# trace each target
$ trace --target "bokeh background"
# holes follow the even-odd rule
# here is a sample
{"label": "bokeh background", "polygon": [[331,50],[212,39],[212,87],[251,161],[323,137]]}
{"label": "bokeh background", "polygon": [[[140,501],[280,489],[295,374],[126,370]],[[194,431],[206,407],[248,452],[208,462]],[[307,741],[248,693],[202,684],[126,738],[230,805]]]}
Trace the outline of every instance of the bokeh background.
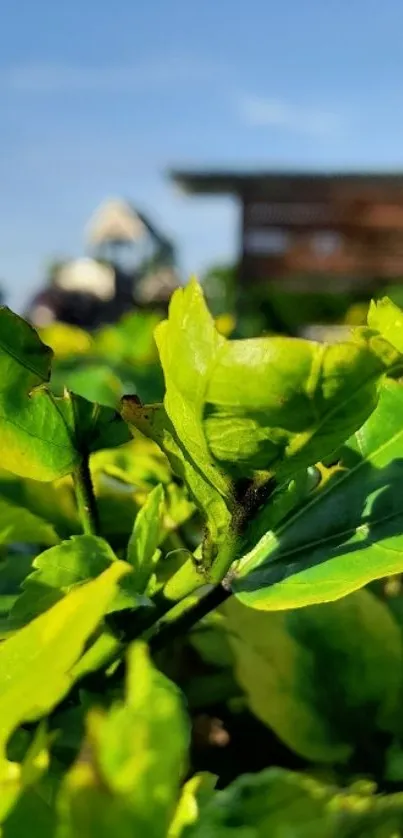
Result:
{"label": "bokeh background", "polygon": [[[171,172],[335,174],[358,173],[391,176],[391,190],[368,198],[401,209],[403,198],[397,187],[403,169],[402,50],[403,5],[397,0],[343,0],[287,0],[280,2],[226,0],[194,4],[179,0],[121,1],[118,5],[102,0],[56,4],[48,0],[17,0],[3,9],[0,31],[0,283],[5,303],[43,323],[53,317],[89,326],[113,321],[129,308],[166,302],[170,287],[195,272],[204,281],[215,313],[235,312],[239,335],[273,330],[322,336],[317,326],[362,321],[369,296],[386,292],[399,301],[403,262],[379,282],[379,264],[370,272],[370,242],[366,256],[368,282],[354,285],[355,267],[331,277],[322,258],[320,283],[287,286],[282,271],[267,270],[256,290],[256,276],[243,274],[242,294],[239,288],[239,264],[242,253],[242,202],[227,190],[188,195]],[[128,214],[140,219],[136,233],[112,211],[94,235],[94,214],[111,199],[129,203]],[[97,271],[83,257],[112,265],[114,280]],[[281,240],[262,238],[259,250],[280,253]],[[394,220],[395,242],[382,244],[387,254],[399,245],[400,224]],[[309,178],[301,202],[315,199]],[[138,284],[146,275],[154,279],[144,292]],[[368,200],[365,190],[353,200]]]}

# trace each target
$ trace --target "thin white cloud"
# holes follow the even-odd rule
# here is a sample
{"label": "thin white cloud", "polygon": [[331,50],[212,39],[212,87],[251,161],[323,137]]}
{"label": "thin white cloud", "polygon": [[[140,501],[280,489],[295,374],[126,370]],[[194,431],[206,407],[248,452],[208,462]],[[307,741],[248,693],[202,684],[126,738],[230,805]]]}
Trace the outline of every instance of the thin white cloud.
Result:
{"label": "thin white cloud", "polygon": [[252,96],[243,96],[238,102],[238,109],[240,117],[243,123],[252,127],[270,127],[282,129],[287,131],[319,137],[340,135],[344,128],[344,121],[341,115],[329,109],[294,105],[281,99]]}
{"label": "thin white cloud", "polygon": [[168,56],[130,65],[114,66],[81,66],[43,63],[11,66],[0,71],[0,92],[43,94],[70,92],[121,92],[164,87],[175,85],[187,85],[212,81],[226,69],[222,66],[214,66],[210,63],[187,57]]}

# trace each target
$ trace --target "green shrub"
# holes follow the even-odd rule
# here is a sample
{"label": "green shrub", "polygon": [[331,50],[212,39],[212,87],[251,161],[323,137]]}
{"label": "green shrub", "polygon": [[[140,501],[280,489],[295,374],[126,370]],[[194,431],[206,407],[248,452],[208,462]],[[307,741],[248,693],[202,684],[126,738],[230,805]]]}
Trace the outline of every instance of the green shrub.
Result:
{"label": "green shrub", "polygon": [[[0,820],[3,838],[37,835],[43,838],[135,838],[227,838],[397,837],[403,834],[403,613],[400,578],[403,568],[403,387],[403,314],[387,299],[370,306],[367,325],[353,330],[349,341],[330,345],[279,336],[230,341],[216,329],[196,281],[173,295],[168,318],[155,327],[158,362],[150,335],[157,321],[133,317],[92,337],[58,327],[46,336],[57,356],[28,324],[5,308],[0,310],[0,421],[1,441],[0,504]],[[232,741],[246,729],[251,735],[238,763]],[[143,392],[157,392],[163,375],[165,394],[150,404]],[[217,756],[219,749],[233,754],[226,763]]]}

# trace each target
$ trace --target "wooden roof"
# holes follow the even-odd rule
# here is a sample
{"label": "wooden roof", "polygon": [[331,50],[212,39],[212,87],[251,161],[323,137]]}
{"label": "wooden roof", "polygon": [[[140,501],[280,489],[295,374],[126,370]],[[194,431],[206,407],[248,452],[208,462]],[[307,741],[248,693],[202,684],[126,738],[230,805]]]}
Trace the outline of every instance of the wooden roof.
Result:
{"label": "wooden roof", "polygon": [[169,176],[182,191],[189,194],[230,194],[240,196],[253,190],[272,195],[279,199],[294,199],[296,194],[306,194],[308,190],[312,190],[319,195],[344,186],[351,188],[384,190],[401,195],[403,190],[403,171],[389,172],[375,171],[369,172],[351,171],[307,171],[227,170],[203,170],[175,170],[169,171]]}

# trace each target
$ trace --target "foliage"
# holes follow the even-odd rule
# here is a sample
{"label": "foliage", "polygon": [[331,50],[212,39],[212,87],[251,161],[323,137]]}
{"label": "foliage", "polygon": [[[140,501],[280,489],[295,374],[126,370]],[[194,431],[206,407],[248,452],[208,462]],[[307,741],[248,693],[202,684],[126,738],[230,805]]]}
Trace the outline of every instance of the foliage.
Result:
{"label": "foliage", "polygon": [[403,595],[403,517],[401,495],[403,452],[403,314],[388,298],[370,305],[367,324],[352,330],[350,339],[331,345],[275,335],[231,340],[232,319],[213,320],[196,280],[173,294],[168,319],[137,313],[91,335],[58,323],[39,334],[6,308],[0,309],[0,423],[2,442],[0,493],[0,821],[3,838],[28,835],[61,838],[149,835],[153,838],[262,837],[396,838],[403,833]]}

